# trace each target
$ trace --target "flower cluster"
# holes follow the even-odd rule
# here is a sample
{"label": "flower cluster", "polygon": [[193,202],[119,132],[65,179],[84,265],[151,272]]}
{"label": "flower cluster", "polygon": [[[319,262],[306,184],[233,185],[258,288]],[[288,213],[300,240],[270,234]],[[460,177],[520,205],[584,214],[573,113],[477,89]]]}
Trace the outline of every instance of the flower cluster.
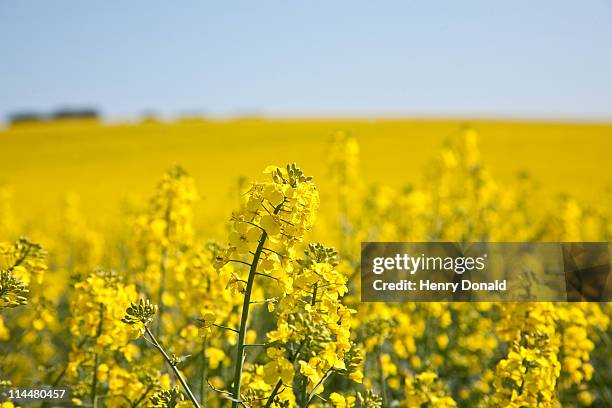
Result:
{"label": "flower cluster", "polygon": [[512,303],[506,307],[504,320],[498,326],[498,330],[503,338],[511,343],[507,357],[498,363],[494,383],[496,392],[492,400],[497,404],[503,406],[527,406],[556,407],[558,403],[555,391],[557,380],[560,374],[561,365],[558,359],[559,344],[560,342],[555,323],[556,313],[554,305],[550,303]]}
{"label": "flower cluster", "polygon": [[91,274],[85,280],[75,283],[70,306],[71,315],[69,329],[73,340],[67,366],[58,374],[75,387],[74,397],[79,399],[74,403],[81,404],[85,400],[95,400],[99,394],[115,400],[120,394],[136,400],[147,386],[137,380],[137,374],[124,369],[120,365],[121,359],[132,363],[140,354],[140,350],[129,342],[136,334],[129,330],[121,322],[125,309],[137,295],[135,286],[124,282],[122,277],[113,271],[100,269]]}
{"label": "flower cluster", "polygon": [[[304,257],[292,271],[276,281],[281,293],[269,307],[276,319],[276,328],[268,333],[268,341],[275,346],[268,350],[268,355],[272,360],[264,366],[264,372],[269,373],[268,382],[272,384],[292,384],[298,405],[305,405],[324,389],[324,383],[333,374],[339,374],[357,382],[361,382],[363,375],[361,371],[361,355],[351,340],[352,315],[356,312],[341,303],[342,296],[347,292],[347,277],[337,270],[338,260],[337,252],[318,243],[308,245]],[[294,375],[281,375],[293,373],[295,363],[299,369]]]}
{"label": "flower cluster", "polygon": [[10,308],[20,306],[27,304],[29,290],[28,287],[32,281],[41,282],[43,273],[46,269],[45,263],[43,262],[45,254],[40,245],[32,242],[25,238],[22,238],[14,243],[0,243],[0,308]]}

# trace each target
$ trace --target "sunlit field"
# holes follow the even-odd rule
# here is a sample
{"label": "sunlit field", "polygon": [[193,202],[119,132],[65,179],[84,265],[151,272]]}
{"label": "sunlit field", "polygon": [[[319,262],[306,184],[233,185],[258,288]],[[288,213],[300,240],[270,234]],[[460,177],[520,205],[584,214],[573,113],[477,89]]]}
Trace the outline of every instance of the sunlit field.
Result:
{"label": "sunlit field", "polygon": [[330,192],[324,167],[330,136],[336,131],[346,131],[353,135],[361,147],[360,176],[366,184],[375,183],[397,188],[423,181],[423,171],[447,138],[458,133],[466,123],[478,131],[480,147],[492,174],[502,182],[513,182],[518,174],[530,174],[548,198],[564,193],[577,197],[586,204],[603,202],[611,184],[612,162],[610,155],[612,125],[475,122],[447,121],[333,121],[329,120],[297,121],[244,120],[221,122],[208,122],[201,120],[187,120],[174,123],[109,124],[62,122],[16,126],[0,131],[0,187],[9,187],[13,193],[16,210],[23,221],[36,217],[38,227],[42,217],[56,216],[67,193],[76,193],[86,214],[92,222],[104,224],[112,220],[100,218],[115,215],[125,200],[146,198],[159,176],[172,164],[180,164],[190,171],[203,200],[195,205],[203,207],[196,215],[197,222],[210,220],[217,225],[219,217],[227,218],[231,211],[227,206],[229,196],[242,177],[251,179],[270,163],[281,164],[288,160],[297,162],[314,177],[322,193]]}
{"label": "sunlit field", "polygon": [[0,131],[0,380],[5,387],[64,386],[72,391],[67,405],[98,407],[457,407],[511,407],[612,406],[610,303],[360,303],[359,244],[365,241],[610,241],[612,234],[612,125],[473,121],[257,120],[207,121],[194,119],[169,123],[107,124],[74,121],[16,125]]}

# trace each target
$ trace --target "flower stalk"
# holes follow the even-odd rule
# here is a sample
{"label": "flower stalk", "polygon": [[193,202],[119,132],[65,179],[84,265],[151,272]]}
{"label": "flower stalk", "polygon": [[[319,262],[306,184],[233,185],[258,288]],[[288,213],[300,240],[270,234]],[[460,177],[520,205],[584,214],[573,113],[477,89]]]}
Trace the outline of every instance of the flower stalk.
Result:
{"label": "flower stalk", "polygon": [[200,408],[200,405],[197,400],[186,381],[176,366],[176,365],[166,352],[148,327],[149,326],[145,326],[145,331],[147,335],[148,335],[152,342],[151,344],[158,350],[163,357],[167,364],[170,366],[176,377],[179,381],[185,392],[196,408]]}
{"label": "flower stalk", "polygon": [[[257,272],[257,266],[268,236],[266,231],[263,229],[258,244],[253,256],[253,260],[251,264],[247,281],[245,291],[242,309],[240,328],[238,334],[239,336],[236,351],[234,378],[233,399],[232,408],[236,408],[240,399],[240,392],[242,372],[244,360],[245,341],[248,324],[249,311],[251,303],[251,296],[255,279]],[[280,203],[274,210],[275,216],[279,213],[283,203]]]}

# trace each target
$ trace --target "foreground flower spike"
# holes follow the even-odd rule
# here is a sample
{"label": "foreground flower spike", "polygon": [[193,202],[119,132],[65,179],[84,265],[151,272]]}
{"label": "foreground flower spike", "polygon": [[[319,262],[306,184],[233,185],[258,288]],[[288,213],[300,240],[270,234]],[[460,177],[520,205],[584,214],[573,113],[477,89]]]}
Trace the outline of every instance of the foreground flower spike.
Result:
{"label": "foreground flower spike", "polygon": [[[348,276],[336,268],[340,262],[337,251],[318,243],[308,244],[301,258],[296,249],[302,245],[303,238],[314,222],[319,203],[319,196],[311,177],[306,176],[294,163],[285,167],[268,167],[265,172],[270,177],[269,181],[254,183],[246,194],[242,208],[232,216],[233,226],[226,251],[217,258],[216,265],[222,269],[227,263],[248,266],[248,275],[234,274],[230,277],[228,285],[231,290],[244,296],[234,363],[233,387],[230,398],[234,408],[238,405],[276,407],[293,406],[308,407],[323,392],[325,383],[335,374],[360,382],[363,377],[361,370],[362,357],[358,349],[350,340],[351,315],[355,312],[341,304],[341,299],[347,291]],[[252,303],[264,303],[276,322],[276,328],[267,334],[268,342],[263,344],[246,344],[250,309]],[[251,365],[244,351],[252,346],[266,347],[267,363]],[[255,285],[256,276],[269,280],[261,285]],[[254,293],[264,297],[264,301],[251,300]],[[246,390],[240,391],[244,380]]]}
{"label": "foreground flower spike", "polygon": [[[247,194],[246,199],[239,212],[233,214],[234,227],[230,234],[228,247],[224,254],[217,259],[217,266],[221,267],[230,261],[248,265],[249,271],[245,281],[236,276],[229,283],[230,288],[244,295],[236,351],[232,398],[232,406],[236,408],[241,401],[241,386],[251,297],[253,293],[255,277],[259,274],[266,276],[266,272],[291,268],[290,261],[295,245],[301,242],[305,232],[310,229],[315,219],[319,204],[319,195],[311,177],[306,176],[294,163],[283,168],[271,166],[263,172],[269,176],[268,181],[253,184]],[[287,371],[280,367],[281,372]]]}

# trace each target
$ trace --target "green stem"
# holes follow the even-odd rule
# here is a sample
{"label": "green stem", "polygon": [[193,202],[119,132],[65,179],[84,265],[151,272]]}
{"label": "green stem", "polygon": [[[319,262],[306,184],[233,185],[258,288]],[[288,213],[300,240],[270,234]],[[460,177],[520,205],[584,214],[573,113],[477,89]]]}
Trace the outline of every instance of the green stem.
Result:
{"label": "green stem", "polygon": [[318,283],[315,283],[314,286],[311,302],[311,306],[315,306],[316,304],[316,300],[318,287]]}
{"label": "green stem", "polygon": [[10,266],[6,271],[11,272],[26,260],[27,256],[28,256],[31,249],[31,244],[29,244],[20,258],[16,259],[12,266]]}
{"label": "green stem", "polygon": [[[254,253],[252,262],[250,268],[243,302],[238,342],[236,350],[234,377],[233,397],[232,408],[237,408],[240,398],[240,389],[244,355],[245,343],[248,321],[251,295],[257,270],[257,266],[267,238],[267,232],[262,229],[262,234],[259,240],[258,245]],[[280,203],[274,210],[275,216],[280,210],[283,203]]]}
{"label": "green stem", "polygon": [[156,338],[147,326],[145,326],[146,335],[148,334],[153,343],[155,347],[161,354],[176,376],[181,384],[185,392],[196,408],[200,408],[200,405],[180,372],[176,366],[160,344],[159,343]]}
{"label": "green stem", "polygon": [[236,356],[234,376],[234,383],[232,408],[236,408],[238,406],[238,402],[240,398],[240,391],[245,341],[249,314],[250,302],[257,266],[264,244],[267,238],[267,233],[264,231],[261,236],[256,250],[253,259],[248,278],[244,297],[238,341],[236,352]]}
{"label": "green stem", "polygon": [[134,402],[131,403],[131,408],[136,408],[147,396],[151,390],[153,388],[150,386],[148,386],[144,393]]}
{"label": "green stem", "polygon": [[279,379],[275,386],[264,407],[265,408],[269,408],[273,402],[274,400],[274,398],[278,393],[282,384],[282,379]]}
{"label": "green stem", "polygon": [[207,343],[207,339],[204,339],[203,343],[202,352],[202,369],[201,373],[200,392],[200,400],[205,404],[207,400],[207,392],[208,388],[206,386],[206,382],[208,375],[208,362],[206,357]]}

